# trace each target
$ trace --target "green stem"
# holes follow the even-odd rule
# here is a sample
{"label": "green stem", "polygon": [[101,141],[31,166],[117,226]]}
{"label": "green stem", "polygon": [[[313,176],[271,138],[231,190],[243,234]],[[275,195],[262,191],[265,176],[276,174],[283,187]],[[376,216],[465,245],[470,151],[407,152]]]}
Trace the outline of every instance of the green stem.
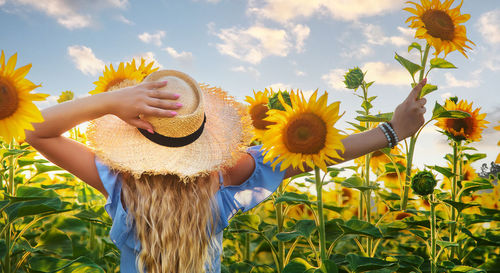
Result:
{"label": "green stem", "polygon": [[[413,159],[414,150],[416,142],[418,135],[416,137],[415,135],[411,137],[411,139],[408,153],[407,154],[407,162],[406,175],[403,195],[401,203],[401,208],[402,210],[406,210],[408,198],[408,194],[410,185],[412,161]],[[421,63],[422,69],[420,72],[419,78],[419,82],[423,80],[425,69],[427,62],[428,55],[430,50],[430,46],[427,42],[426,46],[423,57],[422,56]],[[419,97],[420,99],[420,94]]]}
{"label": "green stem", "polygon": [[[284,232],[283,231],[283,224],[284,220],[283,213],[283,203],[280,203],[275,206],[277,223],[278,225],[278,233]],[[278,267],[280,272],[282,272],[284,267],[285,249],[284,242],[282,241],[278,241],[278,254],[279,262]],[[283,193],[283,187],[281,183],[279,187],[276,195],[281,196]]]}
{"label": "green stem", "polygon": [[430,196],[430,207],[431,205],[430,218],[431,238],[431,273],[437,273],[437,266],[436,247],[436,217],[435,208],[436,204],[434,202],[434,196],[432,193]]}
{"label": "green stem", "polygon": [[[5,256],[4,265],[5,269],[4,273],[10,273],[11,271],[11,262],[10,258],[11,254],[10,250],[11,248],[11,223],[7,220],[5,221],[7,226],[6,228],[5,235],[5,239],[7,252]],[[7,191],[9,195],[14,196],[15,187],[14,182],[14,155],[10,155],[9,158],[9,163],[10,167],[9,172],[9,181],[7,185]],[[9,149],[14,149],[14,139],[12,139],[10,145],[9,144]]]}
{"label": "green stem", "polygon": [[[366,211],[366,221],[371,223],[371,192],[369,189],[365,191]],[[365,157],[365,174],[364,172],[365,178],[365,186],[370,186],[370,162],[371,158],[370,154],[366,154]],[[367,252],[371,254],[373,240],[371,238],[367,238]]]}
{"label": "green stem", "polygon": [[[456,201],[457,185],[457,172],[458,150],[458,146],[456,142],[454,140],[453,145],[453,162],[452,171],[453,173],[451,189],[451,197],[452,201]],[[452,222],[450,226],[450,241],[452,244],[455,240],[456,226],[456,222],[454,222],[456,217],[457,212],[455,208],[453,206],[451,209],[451,218]],[[453,246],[451,249],[451,253],[450,258],[454,258],[455,254],[455,249]]]}
{"label": "green stem", "polygon": [[315,167],[315,177],[317,196],[318,217],[319,219],[319,246],[321,259],[322,261],[327,259],[326,254],[327,254],[326,249],[326,244],[325,227],[323,210],[322,189],[322,182],[320,179],[320,170],[316,165]]}
{"label": "green stem", "polygon": [[411,173],[412,163],[416,139],[414,136],[412,136],[410,142],[409,146],[409,150],[407,154],[407,161],[406,172],[404,188],[402,198],[401,204],[401,208],[402,210],[406,210],[410,185]]}

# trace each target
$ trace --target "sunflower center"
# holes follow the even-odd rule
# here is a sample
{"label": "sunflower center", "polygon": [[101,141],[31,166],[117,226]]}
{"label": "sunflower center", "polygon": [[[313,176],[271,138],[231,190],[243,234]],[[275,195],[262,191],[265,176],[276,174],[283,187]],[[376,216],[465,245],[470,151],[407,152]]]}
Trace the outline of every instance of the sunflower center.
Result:
{"label": "sunflower center", "polygon": [[421,17],[427,31],[431,36],[445,40],[451,41],[454,37],[454,33],[455,27],[453,21],[449,15],[445,12],[440,10],[434,10],[432,9],[425,12]]}
{"label": "sunflower center", "polygon": [[264,103],[253,106],[250,111],[250,115],[252,119],[252,123],[255,128],[261,130],[265,130],[267,126],[273,124],[272,122],[266,121],[263,119],[267,117],[267,114],[268,108],[266,104],[265,105]]}
{"label": "sunflower center", "polygon": [[468,118],[453,119],[449,119],[449,123],[448,127],[453,129],[455,132],[459,133],[463,131],[464,136],[469,136],[473,128],[473,122],[472,118],[468,117]]}
{"label": "sunflower center", "polygon": [[325,122],[321,118],[314,114],[310,113],[303,113],[290,122],[286,129],[286,133],[284,139],[284,143],[290,152],[306,154],[316,154],[324,148],[326,141],[327,130]]}
{"label": "sunflower center", "polygon": [[10,116],[17,110],[19,101],[18,95],[15,89],[8,83],[4,81],[0,80],[0,120],[6,118]]}

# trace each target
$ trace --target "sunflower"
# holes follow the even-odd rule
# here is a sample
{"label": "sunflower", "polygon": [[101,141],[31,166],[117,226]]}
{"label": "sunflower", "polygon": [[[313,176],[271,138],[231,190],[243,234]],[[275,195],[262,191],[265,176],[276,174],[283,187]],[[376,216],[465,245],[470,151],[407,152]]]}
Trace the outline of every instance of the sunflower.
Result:
{"label": "sunflower", "polygon": [[153,68],[151,67],[155,64],[154,61],[149,62],[151,63],[146,64],[146,60],[143,58],[141,58],[141,63],[138,68],[137,66],[136,68],[135,59],[134,59],[129,63],[127,63],[126,68],[129,67],[131,67],[129,69],[138,71],[141,73],[141,77],[140,81],[141,81],[147,76],[153,72],[157,71],[159,68],[160,67]]}
{"label": "sunflower", "polygon": [[[467,163],[462,165],[462,181],[471,181],[476,178],[478,176],[475,169],[469,164],[471,163]],[[441,187],[444,190],[451,190],[451,182],[449,178],[445,177],[444,178]],[[453,164],[449,163],[448,162],[448,166],[451,170]],[[460,163],[457,163],[457,173],[458,171],[458,164]]]}
{"label": "sunflower", "polygon": [[130,64],[125,65],[122,61],[117,68],[116,72],[112,64],[110,64],[109,68],[106,66],[102,76],[100,76],[98,81],[94,82],[96,88],[88,93],[92,94],[92,95],[120,88],[122,86],[130,86],[131,82],[135,84],[140,83],[143,78],[141,71],[137,70],[135,66],[135,61],[133,66]]}
{"label": "sunflower", "polygon": [[486,113],[479,114],[480,107],[472,111],[472,101],[469,105],[466,100],[462,100],[457,103],[448,99],[445,104],[444,108],[449,111],[455,110],[456,111],[462,111],[470,114],[470,117],[462,118],[440,118],[435,125],[444,130],[444,133],[449,137],[456,141],[466,140],[469,141],[480,141],[482,131],[489,122],[483,119],[486,117]]}
{"label": "sunflower", "polygon": [[[378,177],[378,179],[383,181],[385,186],[386,187],[390,189],[395,190],[397,193],[401,188],[403,180],[404,182],[406,177],[406,173],[407,172],[403,171],[403,167],[406,167],[407,163],[405,159],[404,158],[396,157],[398,158],[394,158],[394,163],[398,166],[399,174],[397,173],[393,163],[389,163],[392,169],[388,172],[387,170]],[[400,178],[401,176],[401,180],[400,182]]]}
{"label": "sunflower", "polygon": [[74,96],[74,93],[72,91],[68,90],[69,91],[63,91],[57,100],[58,103],[61,103],[67,101],[73,100]]}
{"label": "sunflower", "polygon": [[451,10],[451,6],[455,0],[447,0],[443,3],[439,0],[421,0],[421,5],[411,1],[406,2],[415,5],[415,8],[403,8],[407,11],[416,15],[408,18],[405,23],[411,22],[410,27],[416,29],[415,38],[423,39],[427,40],[428,44],[435,48],[435,55],[438,56],[440,52],[444,51],[445,56],[452,51],[457,50],[467,57],[465,53],[465,48],[472,49],[465,42],[469,42],[474,45],[476,45],[466,37],[466,27],[458,24],[468,21],[470,18],[470,14],[460,14],[460,9],[463,2]]}
{"label": "sunflower", "polygon": [[265,89],[264,92],[260,91],[257,92],[253,91],[255,97],[247,96],[246,97],[245,101],[250,104],[248,111],[252,120],[254,136],[252,140],[258,140],[262,139],[264,133],[267,129],[267,126],[274,123],[264,120],[268,116],[267,113],[269,109],[268,106],[268,99],[271,94],[268,89]]}
{"label": "sunflower", "polygon": [[5,64],[5,55],[2,49],[0,59],[0,137],[3,137],[4,141],[9,142],[14,138],[20,141],[24,140],[25,136],[25,129],[35,130],[31,123],[36,122],[42,122],[43,118],[39,110],[32,101],[43,101],[49,94],[32,94],[29,92],[42,85],[36,85],[25,78],[31,68],[31,64],[15,69],[17,58],[17,53],[11,56]]}
{"label": "sunflower", "polygon": [[345,136],[340,134],[340,131],[333,126],[340,117],[339,112],[340,101],[327,105],[328,94],[325,92],[317,101],[317,89],[307,102],[301,91],[290,92],[291,106],[285,103],[280,93],[279,97],[280,101],[285,108],[285,111],[274,109],[269,110],[268,117],[264,120],[276,123],[269,126],[262,139],[263,144],[262,148],[266,151],[264,158],[264,163],[273,160],[275,161],[270,165],[274,167],[281,162],[281,171],[290,166],[305,171],[302,162],[304,162],[313,169],[315,165],[326,172],[326,165],[336,163],[335,158],[341,158],[337,151],[344,151],[344,147],[341,141]]}

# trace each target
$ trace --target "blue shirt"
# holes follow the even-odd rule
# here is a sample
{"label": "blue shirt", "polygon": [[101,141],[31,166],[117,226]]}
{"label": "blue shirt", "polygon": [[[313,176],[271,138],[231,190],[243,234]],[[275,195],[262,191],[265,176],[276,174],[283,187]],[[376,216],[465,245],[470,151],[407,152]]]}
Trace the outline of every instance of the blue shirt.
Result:
{"label": "blue shirt", "polygon": [[[260,151],[261,145],[248,148],[247,152],[252,156],[255,162],[255,169],[249,178],[240,185],[232,186],[221,186],[214,196],[217,202],[219,211],[220,219],[215,229],[215,243],[218,247],[213,248],[211,253],[213,269],[213,272],[220,272],[222,238],[223,230],[227,226],[230,219],[240,210],[246,212],[265,200],[277,189],[284,177],[285,171],[279,171],[280,165],[279,163],[274,172],[271,166],[271,162],[264,164],[262,151]],[[110,169],[105,165],[96,156],[95,161],[100,178],[108,194],[107,201],[105,205],[105,209],[113,221],[110,233],[110,237],[112,241],[121,251],[121,261],[120,265],[122,273],[137,273],[136,262],[136,258],[141,248],[140,241],[135,239],[135,231],[133,227],[127,227],[126,220],[127,213],[124,208],[121,201],[121,190],[122,186],[117,172]]]}

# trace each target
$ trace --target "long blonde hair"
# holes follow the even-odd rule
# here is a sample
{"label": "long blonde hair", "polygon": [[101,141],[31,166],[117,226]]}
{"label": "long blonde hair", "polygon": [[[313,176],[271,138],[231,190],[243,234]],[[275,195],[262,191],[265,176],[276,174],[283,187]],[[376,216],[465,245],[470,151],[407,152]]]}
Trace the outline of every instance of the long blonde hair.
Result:
{"label": "long blonde hair", "polygon": [[135,225],[136,234],[141,243],[142,248],[137,257],[136,263],[140,272],[144,273],[144,269],[149,273],[192,273],[205,272],[205,265],[212,266],[209,255],[211,246],[213,247],[214,220],[218,218],[218,211],[213,196],[214,183],[218,184],[217,174],[201,176],[188,183],[182,182],[177,175],[142,175],[139,180],[134,179],[130,174],[122,173],[124,203],[127,209],[127,222]]}

